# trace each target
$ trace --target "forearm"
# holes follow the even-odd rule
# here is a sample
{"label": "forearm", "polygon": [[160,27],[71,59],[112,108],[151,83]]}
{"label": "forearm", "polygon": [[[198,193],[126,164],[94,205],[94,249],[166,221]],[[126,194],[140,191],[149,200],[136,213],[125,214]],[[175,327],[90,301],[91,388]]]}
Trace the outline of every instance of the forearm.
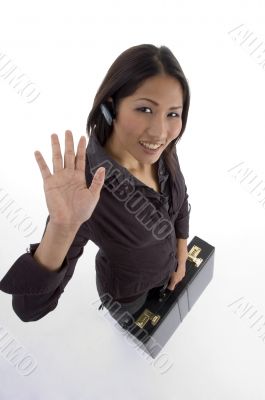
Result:
{"label": "forearm", "polygon": [[184,264],[184,266],[188,257],[187,239],[185,239],[177,238],[177,252],[178,264]]}
{"label": "forearm", "polygon": [[186,272],[186,262],[188,257],[187,240],[188,239],[185,239],[177,238],[177,250],[176,248],[177,260],[178,262],[175,270],[172,274],[170,278],[170,282],[168,286],[169,291],[170,290],[174,290],[177,283],[181,281],[184,277]]}
{"label": "forearm", "polygon": [[52,271],[56,271],[60,268],[63,261],[71,245],[78,230],[77,226],[75,229],[69,230],[57,228],[49,222],[45,233],[33,257],[37,262],[47,269]]}

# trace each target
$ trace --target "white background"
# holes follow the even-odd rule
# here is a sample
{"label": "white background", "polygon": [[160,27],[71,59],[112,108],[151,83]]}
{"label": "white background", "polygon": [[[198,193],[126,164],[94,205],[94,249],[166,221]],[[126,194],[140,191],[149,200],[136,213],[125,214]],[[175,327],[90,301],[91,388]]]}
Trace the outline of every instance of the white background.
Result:
{"label": "white background", "polygon": [[0,53],[6,54],[37,86],[41,94],[34,102],[28,103],[0,76],[0,187],[31,219],[38,229],[28,238],[13,227],[4,213],[0,214],[0,280],[29,244],[40,241],[47,215],[42,180],[34,155],[34,150],[40,150],[52,169],[50,135],[55,131],[63,144],[65,129],[71,129],[76,143],[85,132],[86,120],[96,92],[108,69],[120,53],[131,46],[146,43],[168,46],[180,62],[191,88],[191,102],[186,130],[178,146],[178,154],[190,196],[191,210],[189,242],[196,235],[215,247],[215,265],[214,278],[164,349],[173,366],[163,375],[158,365],[148,359],[127,341],[106,315],[91,304],[98,299],[95,281],[95,255],[98,249],[92,242],[88,242],[83,255],[55,310],[39,321],[24,323],[12,311],[11,296],[0,291],[0,325],[37,360],[37,369],[27,376],[23,376],[0,354],[0,400],[80,400],[93,399],[182,400],[264,399],[265,341],[256,325],[251,328],[250,313],[245,315],[230,304],[241,298],[261,317],[259,328],[265,320],[264,267],[265,206],[261,204],[262,195],[235,176],[236,165],[240,164],[252,171],[261,189],[265,186],[264,149],[265,122],[264,116],[265,70],[259,64],[264,55],[259,58],[240,43],[236,35],[229,32],[242,24],[257,38],[256,43],[265,41],[264,3],[260,1],[193,2],[187,1],[100,1],[93,3],[77,1],[71,2],[3,2],[0,15]]}

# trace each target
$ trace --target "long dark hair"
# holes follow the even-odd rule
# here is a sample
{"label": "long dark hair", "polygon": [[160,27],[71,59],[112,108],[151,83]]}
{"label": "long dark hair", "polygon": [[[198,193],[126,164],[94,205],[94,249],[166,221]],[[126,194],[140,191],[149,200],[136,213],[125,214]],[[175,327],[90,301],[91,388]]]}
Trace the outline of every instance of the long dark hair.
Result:
{"label": "long dark hair", "polygon": [[100,106],[102,103],[107,104],[109,96],[113,99],[115,107],[118,107],[120,99],[132,95],[145,80],[156,75],[165,74],[169,75],[177,79],[181,85],[183,94],[182,127],[178,137],[171,142],[165,149],[162,154],[167,167],[174,178],[177,166],[176,159],[176,148],[175,144],[180,140],[185,130],[187,120],[190,101],[190,92],[188,82],[178,61],[169,48],[165,46],[157,47],[151,44],[142,44],[129,48],[120,54],[109,69],[98,90],[94,99],[93,106],[88,116],[86,130],[89,138],[94,131],[103,147],[112,132],[112,126],[108,125],[101,111]]}

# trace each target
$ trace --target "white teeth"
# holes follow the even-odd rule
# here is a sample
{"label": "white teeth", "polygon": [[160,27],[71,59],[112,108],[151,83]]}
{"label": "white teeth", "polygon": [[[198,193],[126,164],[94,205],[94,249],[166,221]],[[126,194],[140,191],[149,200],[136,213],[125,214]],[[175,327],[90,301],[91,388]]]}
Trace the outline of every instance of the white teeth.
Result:
{"label": "white teeth", "polygon": [[140,141],[139,143],[145,147],[151,149],[157,149],[162,145],[158,145],[147,143]]}

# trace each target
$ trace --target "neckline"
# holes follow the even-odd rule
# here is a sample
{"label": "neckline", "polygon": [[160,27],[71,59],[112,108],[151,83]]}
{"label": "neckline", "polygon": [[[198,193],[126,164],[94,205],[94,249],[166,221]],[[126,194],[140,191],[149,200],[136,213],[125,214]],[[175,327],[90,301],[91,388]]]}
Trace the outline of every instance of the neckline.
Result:
{"label": "neckline", "polygon": [[164,197],[165,195],[161,191],[161,185],[159,173],[159,163],[164,161],[163,158],[163,154],[161,154],[159,159],[157,160],[156,171],[156,176],[158,179],[159,191],[154,190],[154,189],[147,185],[130,172],[127,168],[122,165],[111,156],[106,150],[104,146],[100,143],[98,138],[97,135],[93,135],[93,139],[95,140],[103,153],[103,155],[110,159],[114,166],[121,170],[122,176],[131,180],[133,179],[135,180],[142,186],[157,196],[161,196]]}
{"label": "neckline", "polygon": [[[159,166],[160,158],[157,160],[155,168],[156,168],[156,176],[158,179],[158,181],[159,191],[154,190],[154,189],[147,185],[130,172],[127,168],[122,165],[111,156],[106,150],[104,146],[101,146],[101,147],[103,151],[111,160],[117,166],[122,169],[125,176],[128,175],[130,179],[134,179],[149,190],[159,195],[163,195],[163,193],[161,191],[161,186],[159,178]],[[163,155],[159,156],[162,157],[162,156]]]}

